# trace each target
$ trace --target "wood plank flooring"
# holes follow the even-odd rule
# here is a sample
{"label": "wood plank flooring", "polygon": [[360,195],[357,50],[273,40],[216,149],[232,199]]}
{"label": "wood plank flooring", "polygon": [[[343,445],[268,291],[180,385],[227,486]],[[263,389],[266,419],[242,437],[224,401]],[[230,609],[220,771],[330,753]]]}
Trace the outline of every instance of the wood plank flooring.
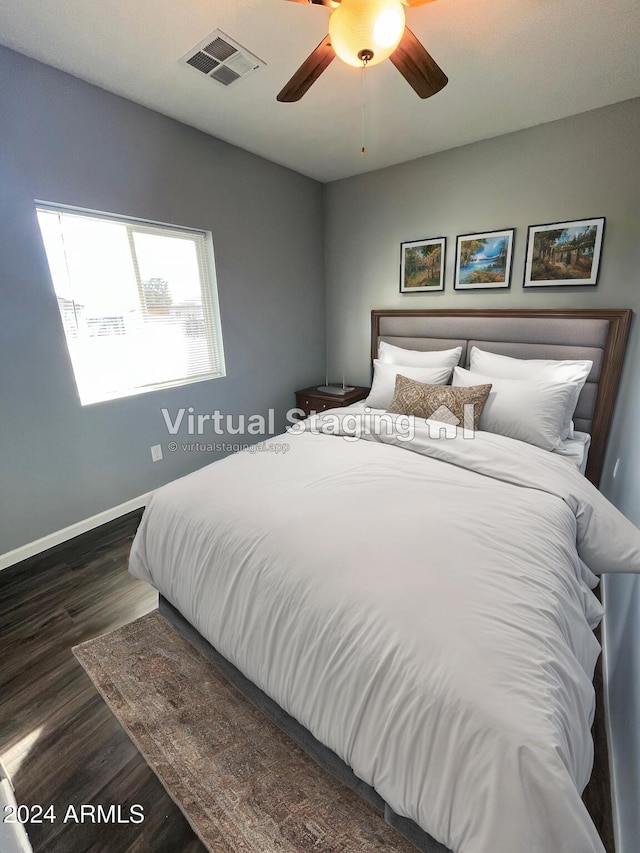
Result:
{"label": "wood plank flooring", "polygon": [[[150,586],[129,576],[126,570],[129,548],[141,515],[138,511],[0,573],[0,755],[15,785],[18,803],[54,805],[58,818],[55,823],[32,824],[26,827],[35,853],[142,853],[147,850],[174,853],[201,853],[206,850],[110,711],[70,651],[72,646],[129,622],[157,606],[157,594]],[[121,804],[123,819],[134,802],[144,806],[145,821],[141,824],[119,823],[102,824],[62,822],[68,806]]]}
{"label": "wood plank flooring", "polygon": [[[71,653],[72,646],[131,621],[156,607],[158,594],[151,587],[127,574],[128,551],[141,514],[137,512],[0,572],[0,756],[12,778],[19,804],[55,805],[58,821],[27,826],[35,853],[142,853],[149,850],[171,853],[202,853],[206,850],[129,739]],[[594,773],[584,798],[609,853],[614,853],[600,673],[596,678],[599,704],[594,731],[597,746]],[[144,806],[145,821],[141,824],[64,824],[61,819],[68,806],[122,804],[124,817],[133,802]]]}

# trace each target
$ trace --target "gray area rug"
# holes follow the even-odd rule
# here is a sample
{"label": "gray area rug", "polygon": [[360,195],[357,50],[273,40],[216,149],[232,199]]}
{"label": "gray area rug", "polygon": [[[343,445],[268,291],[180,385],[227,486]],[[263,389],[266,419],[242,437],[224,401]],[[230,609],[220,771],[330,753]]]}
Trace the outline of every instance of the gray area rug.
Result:
{"label": "gray area rug", "polygon": [[204,657],[197,652],[156,610],[111,633],[75,647],[73,651],[102,696],[205,845],[216,853],[336,853],[368,853],[375,850],[391,853],[416,853],[415,848],[385,823],[383,817],[357,795],[332,778],[275,725],[241,695]]}

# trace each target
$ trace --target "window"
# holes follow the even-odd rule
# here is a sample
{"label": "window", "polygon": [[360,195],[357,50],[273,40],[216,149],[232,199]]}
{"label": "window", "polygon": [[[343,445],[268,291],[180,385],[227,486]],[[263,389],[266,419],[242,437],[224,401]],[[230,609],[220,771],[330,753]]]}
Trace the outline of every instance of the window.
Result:
{"label": "window", "polygon": [[224,376],[224,359],[217,303],[211,237],[209,233],[90,212],[37,202],[37,214],[80,399],[82,405],[217,377]]}

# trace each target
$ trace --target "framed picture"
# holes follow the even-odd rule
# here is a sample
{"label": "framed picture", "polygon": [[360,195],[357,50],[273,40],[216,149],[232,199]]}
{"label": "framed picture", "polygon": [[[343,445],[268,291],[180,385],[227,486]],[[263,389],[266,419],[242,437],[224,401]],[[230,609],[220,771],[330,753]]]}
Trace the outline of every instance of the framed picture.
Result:
{"label": "framed picture", "polygon": [[457,236],[457,247],[454,289],[459,290],[510,288],[510,283],[513,251],[514,229],[504,230]]}
{"label": "framed picture", "polygon": [[596,285],[598,276],[604,231],[605,217],[533,226],[529,226],[524,278],[524,287],[541,287],[575,285]]}
{"label": "framed picture", "polygon": [[400,293],[432,292],[444,290],[445,248],[447,238],[441,237],[401,243],[400,286]]}

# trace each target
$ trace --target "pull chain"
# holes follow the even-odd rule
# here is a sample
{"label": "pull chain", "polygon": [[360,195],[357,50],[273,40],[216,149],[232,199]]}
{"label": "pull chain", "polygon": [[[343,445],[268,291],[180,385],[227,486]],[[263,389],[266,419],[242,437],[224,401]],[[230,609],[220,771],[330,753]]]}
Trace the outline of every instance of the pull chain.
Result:
{"label": "pull chain", "polygon": [[365,76],[367,64],[367,60],[365,56],[362,60],[363,63],[361,77],[361,91],[362,113],[361,143],[361,154],[365,155],[366,148],[365,143],[366,124],[365,117]]}
{"label": "pull chain", "polygon": [[358,57],[362,62],[361,90],[362,112],[362,129],[361,150],[361,154],[364,155],[366,150],[365,141],[366,124],[365,121],[365,73],[368,62],[374,57],[373,51],[369,49],[364,49],[358,52]]}

